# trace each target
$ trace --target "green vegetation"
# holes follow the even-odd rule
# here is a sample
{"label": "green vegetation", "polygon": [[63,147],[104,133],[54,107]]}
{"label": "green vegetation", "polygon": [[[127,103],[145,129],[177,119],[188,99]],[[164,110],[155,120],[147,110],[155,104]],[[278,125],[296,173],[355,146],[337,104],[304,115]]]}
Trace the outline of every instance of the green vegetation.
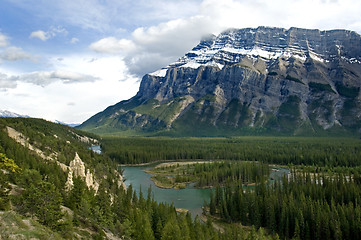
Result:
{"label": "green vegetation", "polygon": [[272,71],[268,73],[268,75],[273,76],[279,75],[277,74],[279,73]]}
{"label": "green vegetation", "polygon": [[311,91],[316,92],[328,92],[335,93],[335,92],[331,87],[329,84],[325,84],[314,82],[309,82],[308,84],[311,90]]}
{"label": "green vegetation", "polygon": [[134,107],[134,111],[141,114],[145,114],[151,116],[167,123],[169,123],[174,115],[176,113],[180,110],[182,103],[185,99],[184,97],[178,97],[180,98],[175,98],[168,102],[160,104],[158,100],[154,99],[152,99],[141,105],[135,108]]}
{"label": "green vegetation", "polygon": [[277,126],[285,132],[290,133],[298,126],[300,125],[300,109],[299,105],[301,100],[298,96],[292,95],[288,97],[286,101],[282,103],[278,111],[278,115],[277,124],[269,127],[273,127]]}
{"label": "green vegetation", "polygon": [[240,222],[245,225],[253,225],[257,228],[263,226],[273,233],[277,233],[282,238],[288,239],[292,238],[297,239],[359,239],[361,236],[361,208],[360,204],[361,196],[360,180],[359,173],[354,175],[338,174],[331,177],[321,173],[298,172],[293,171],[291,179],[284,177],[283,180],[272,185],[266,185],[262,182],[258,183],[254,191],[245,191],[239,186],[230,184],[224,188],[217,188],[214,194],[212,194],[209,207],[211,215],[216,215],[229,222]]}
{"label": "green vegetation", "polygon": [[1,170],[0,179],[0,210],[8,210],[10,201],[9,200],[9,188],[8,179],[10,174],[14,174],[20,172],[21,169],[18,166],[14,161],[13,159],[10,159],[6,157],[6,155],[0,152],[0,172]]}
{"label": "green vegetation", "polygon": [[151,179],[155,184],[157,186],[161,188],[178,188],[178,186],[173,179],[170,178],[166,176],[160,175],[155,175],[157,176],[152,176]]}
{"label": "green vegetation", "polygon": [[3,239],[44,239],[42,240],[51,239],[58,240],[65,239],[61,235],[55,232],[34,220],[20,215],[13,211],[7,211],[3,212],[0,212],[0,236]]}
{"label": "green vegetation", "polygon": [[104,138],[102,147],[105,153],[111,158],[121,163],[135,164],[158,161],[159,160],[193,160],[197,159],[210,160],[227,160],[258,161],[286,165],[290,164],[301,165],[336,166],[361,166],[361,148],[360,139],[342,138],[315,138],[277,137],[239,137],[237,138]]}
{"label": "green vegetation", "polygon": [[349,98],[356,98],[358,96],[360,89],[360,87],[348,87],[344,85],[343,84],[338,82],[337,84],[336,82],[336,88],[338,93],[342,96]]}
{"label": "green vegetation", "polygon": [[267,164],[251,162],[220,161],[218,162],[201,163],[187,162],[171,163],[161,164],[145,172],[147,172],[156,175],[151,177],[157,186],[165,188],[173,188],[178,189],[185,188],[186,184],[193,182],[196,182],[196,186],[201,188],[206,187],[224,186],[228,181],[236,182],[241,185],[248,185],[256,182],[256,179],[267,178],[270,170]]}
{"label": "green vegetation", "polygon": [[[361,234],[361,148],[360,139],[340,138],[247,137],[221,138],[171,138],[161,137],[105,138],[101,140],[98,136],[60,125],[37,119],[0,119],[0,238],[5,238],[101,239],[115,237],[127,239],[267,239],[361,239]],[[131,186],[125,191],[118,184],[119,177],[116,171],[119,163],[139,163],[154,162],[161,160],[200,160],[206,163],[178,165],[155,168],[154,180],[182,188],[187,182],[197,182],[198,187],[217,186],[204,210],[209,218],[203,224],[197,216],[194,221],[189,214],[177,214],[175,206],[155,202],[150,188],[147,197],[135,192]],[[68,174],[67,166],[74,158],[76,152],[84,162],[86,169],[90,169],[99,184],[97,191],[86,185],[84,178],[74,176],[72,189],[65,190]],[[293,174],[271,184],[265,181],[270,171],[268,164],[289,165]],[[297,98],[291,98],[280,109],[280,116],[297,116]],[[21,133],[22,144],[9,137],[6,126]],[[101,143],[103,154],[97,154],[88,149],[92,141]],[[245,190],[244,185],[256,185]]]}
{"label": "green vegetation", "polygon": [[[96,154],[88,149],[90,139],[100,139],[94,135],[86,133],[72,128],[38,119],[24,119],[0,118],[0,145],[1,169],[5,168],[5,172],[1,172],[0,177],[2,210],[11,210],[24,216],[30,216],[35,219],[41,225],[50,231],[56,232],[69,240],[77,234],[91,238],[103,232],[103,228],[111,229],[115,233],[113,222],[105,224],[98,217],[101,213],[93,210],[101,206],[95,200],[94,191],[85,186],[84,179],[80,180],[84,186],[82,193],[89,192],[86,199],[84,194],[80,195],[82,209],[74,208],[73,200],[69,200],[73,195],[65,191],[65,183],[67,179],[67,171],[62,170],[60,164],[68,165],[74,158],[76,151],[85,162],[87,169],[93,169],[94,177],[100,181],[107,177],[101,184],[108,188],[107,198],[119,191],[116,183],[118,178],[114,171],[117,165],[104,155]],[[8,131],[6,127],[10,127],[21,134],[22,145],[8,136]],[[94,236],[85,233],[89,229],[97,229]],[[3,236],[16,234],[16,230],[12,233],[9,229]],[[11,202],[10,207],[7,201]]]}
{"label": "green vegetation", "polygon": [[[138,196],[130,185],[126,191],[117,185],[119,179],[115,171],[118,165],[105,154],[96,154],[88,149],[90,138],[100,141],[98,137],[64,126],[37,119],[0,119],[0,154],[1,178],[0,187],[2,212],[0,212],[0,238],[78,239],[99,239],[110,238],[137,239],[234,239],[243,236],[259,236],[265,238],[265,234],[262,230],[246,231],[238,229],[236,225],[227,227],[223,233],[216,231],[211,222],[202,224],[197,216],[194,221],[189,214],[177,214],[174,206],[155,202],[152,197],[151,189],[145,199],[141,192]],[[84,162],[86,169],[90,169],[94,173],[94,177],[100,184],[97,192],[92,188],[87,187],[83,177],[73,177],[73,186],[69,191],[65,191],[65,183],[67,179],[67,171],[58,166],[62,164],[69,165],[76,152]],[[22,134],[23,144],[18,143],[8,135],[6,127],[10,127]]]}
{"label": "green vegetation", "polygon": [[303,84],[304,84],[301,80],[295,77],[293,77],[289,75],[287,75],[286,78],[288,80]]}
{"label": "green vegetation", "polygon": [[219,125],[231,126],[235,127],[236,126],[246,126],[251,123],[250,122],[252,117],[249,110],[248,106],[237,99],[232,99],[225,110],[220,115],[218,120],[220,123]]}

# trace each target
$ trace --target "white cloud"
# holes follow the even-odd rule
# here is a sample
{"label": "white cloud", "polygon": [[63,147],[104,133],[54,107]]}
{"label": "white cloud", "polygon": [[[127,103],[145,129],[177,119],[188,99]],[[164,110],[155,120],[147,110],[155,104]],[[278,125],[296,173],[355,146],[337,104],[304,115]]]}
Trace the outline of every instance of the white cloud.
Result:
{"label": "white cloud", "polygon": [[196,45],[203,36],[210,33],[217,34],[228,28],[237,28],[267,26],[272,26],[288,28],[293,26],[307,28],[331,29],[336,28],[343,28],[355,30],[361,32],[361,23],[357,9],[361,9],[361,1],[348,0],[342,1],[309,0],[291,1],[275,0],[271,1],[265,0],[245,0],[241,1],[233,0],[204,0],[199,6],[199,10],[198,14],[193,16],[164,22],[154,26],[137,28],[132,33],[131,38],[117,38],[112,36],[101,39],[91,44],[90,48],[99,53],[116,54],[124,58],[128,68],[132,73],[141,76],[165,66],[179,58]]}
{"label": "white cloud", "polygon": [[29,60],[33,60],[34,58],[33,56],[28,53],[27,53],[20,48],[18,47],[11,46],[11,47],[6,48],[4,51],[0,52],[0,59],[10,61],[15,61],[28,59]]}
{"label": "white cloud", "polygon": [[109,54],[125,53],[134,51],[136,47],[133,41],[126,39],[121,39],[119,40],[114,37],[108,37],[100,40],[91,44],[90,47],[93,50],[100,53],[111,53]]}
{"label": "white cloud", "polygon": [[[39,72],[26,74],[12,73],[5,77],[8,80],[13,79],[16,83],[18,87],[9,89],[0,95],[1,108],[10,109],[35,117],[39,117],[54,120],[56,119],[68,123],[79,123],[107,107],[116,103],[124,99],[128,99],[135,95],[139,87],[138,79],[128,75],[126,69],[124,62],[118,57],[100,57],[96,58],[91,55],[65,55],[48,59],[55,69],[64,69],[60,71]],[[84,74],[97,79],[94,81],[82,81]],[[62,58],[62,61],[58,61],[57,58]],[[75,80],[70,82],[69,79]],[[13,76],[19,77],[8,77]]]}
{"label": "white cloud", "polygon": [[49,39],[54,37],[58,34],[60,34],[67,35],[68,33],[66,29],[60,26],[56,27],[53,26],[46,32],[42,30],[35,31],[30,34],[29,38],[37,38],[43,41],[47,41]]}
{"label": "white cloud", "polygon": [[54,70],[56,71],[51,71],[45,72],[47,71],[36,72],[24,74],[17,77],[16,78],[18,81],[31,83],[36,85],[43,86],[43,87],[58,81],[68,84],[72,83],[87,82],[93,82],[99,79],[96,77],[84,74],[73,72],[62,70]]}
{"label": "white cloud", "polygon": [[104,38],[90,45],[91,49],[99,53],[118,54],[123,57],[131,73],[140,76],[146,73],[156,70],[156,69],[167,65],[181,56],[197,44],[202,36],[213,31],[213,27],[210,27],[208,19],[203,17],[193,17],[185,20],[180,19],[159,24],[159,25],[148,28],[137,28],[132,34],[132,39],[117,39],[114,37],[110,37]]}
{"label": "white cloud", "polygon": [[75,44],[79,42],[79,39],[77,38],[72,38],[70,42],[70,43]]}
{"label": "white cloud", "polygon": [[8,41],[8,37],[5,35],[1,33],[0,34],[0,47],[5,47],[9,44]]}
{"label": "white cloud", "polygon": [[115,28],[130,26],[138,25],[150,25],[160,21],[166,21],[177,18],[194,15],[198,10],[199,0],[184,0],[180,1],[172,0],[136,0],[118,0],[116,1],[112,0],[108,1],[100,0],[65,0],[59,1],[37,0],[35,9],[33,1],[23,0],[17,0],[11,2],[18,7],[32,13],[38,18],[47,20],[51,19],[52,22],[60,22],[80,27],[84,29],[93,29],[102,32],[113,32]]}
{"label": "white cloud", "polygon": [[15,88],[17,85],[16,81],[13,79],[7,76],[9,75],[2,73],[0,73],[0,90],[11,88]]}
{"label": "white cloud", "polygon": [[29,38],[38,38],[43,41],[46,41],[49,37],[44,31],[40,30],[36,31],[35,31],[30,34]]}
{"label": "white cloud", "polygon": [[9,61],[15,61],[28,59],[29,60],[35,60],[35,57],[34,57],[30,54],[26,52],[21,48],[19,47],[11,46],[10,42],[9,41],[9,37],[1,33],[0,34],[0,48],[2,48],[0,51],[0,65],[2,62],[2,60]]}

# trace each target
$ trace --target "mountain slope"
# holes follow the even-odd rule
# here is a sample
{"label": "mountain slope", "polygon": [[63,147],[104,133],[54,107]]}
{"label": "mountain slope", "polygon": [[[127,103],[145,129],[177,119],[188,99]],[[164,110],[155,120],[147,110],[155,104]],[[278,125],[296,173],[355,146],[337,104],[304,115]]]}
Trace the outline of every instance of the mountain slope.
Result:
{"label": "mountain slope", "polygon": [[[97,154],[88,148],[94,145],[100,145],[100,138],[93,134],[83,132],[73,128],[39,119],[27,118],[0,118],[0,219],[4,220],[1,224],[0,238],[11,239],[92,239],[104,235],[109,235],[107,239],[117,239],[111,236],[115,233],[114,226],[104,209],[111,207],[109,198],[115,199],[115,195],[123,192],[123,185],[121,173],[117,171],[117,164],[104,154]],[[108,218],[103,220],[103,216]]]}
{"label": "mountain slope", "polygon": [[322,31],[293,28],[288,29],[260,27],[255,29],[230,29],[217,36],[210,36],[204,39],[194,48],[177,61],[162,69],[144,76],[137,95],[129,100],[121,102],[92,117],[81,125],[81,129],[98,133],[150,133],[180,135],[196,135],[200,136],[217,135],[266,134],[302,135],[315,134],[356,134],[361,132],[361,104],[360,97],[361,75],[361,36],[354,32],[345,30]]}

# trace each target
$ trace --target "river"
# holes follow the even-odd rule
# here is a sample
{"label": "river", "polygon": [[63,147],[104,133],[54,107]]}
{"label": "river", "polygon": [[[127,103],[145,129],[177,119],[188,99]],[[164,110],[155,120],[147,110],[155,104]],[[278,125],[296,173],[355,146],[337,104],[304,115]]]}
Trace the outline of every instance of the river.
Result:
{"label": "river", "polygon": [[[181,208],[188,209],[192,216],[201,215],[202,211],[201,207],[204,205],[204,201],[209,202],[210,189],[201,189],[193,188],[194,184],[190,184],[187,188],[179,190],[169,189],[163,189],[156,186],[150,179],[151,175],[143,171],[150,168],[153,167],[149,165],[147,166],[122,166],[123,171],[123,177],[125,178],[125,182],[124,182],[127,187],[131,184],[138,194],[141,188],[144,197],[147,198],[148,190],[149,186],[151,186],[154,199],[158,202],[164,202],[169,204],[173,203],[176,208]],[[289,169],[277,167],[272,167],[273,170],[270,175],[270,183],[280,178],[285,174],[289,174]]]}

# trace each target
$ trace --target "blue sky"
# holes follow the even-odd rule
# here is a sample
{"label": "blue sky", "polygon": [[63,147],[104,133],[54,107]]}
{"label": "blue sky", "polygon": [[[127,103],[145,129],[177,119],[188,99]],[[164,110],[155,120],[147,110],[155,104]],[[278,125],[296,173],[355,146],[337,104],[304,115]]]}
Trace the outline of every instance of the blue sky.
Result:
{"label": "blue sky", "polygon": [[211,0],[79,0],[0,0],[0,109],[36,117],[72,123],[80,123],[108,106],[129,98],[136,94],[142,76],[146,73],[152,72],[176,60],[198,43],[202,36],[211,33],[216,34],[228,28],[256,27],[260,26],[317,28],[323,30],[340,28],[353,30],[361,34],[360,0],[300,0],[290,1],[272,0],[225,0],[221,1]]}

